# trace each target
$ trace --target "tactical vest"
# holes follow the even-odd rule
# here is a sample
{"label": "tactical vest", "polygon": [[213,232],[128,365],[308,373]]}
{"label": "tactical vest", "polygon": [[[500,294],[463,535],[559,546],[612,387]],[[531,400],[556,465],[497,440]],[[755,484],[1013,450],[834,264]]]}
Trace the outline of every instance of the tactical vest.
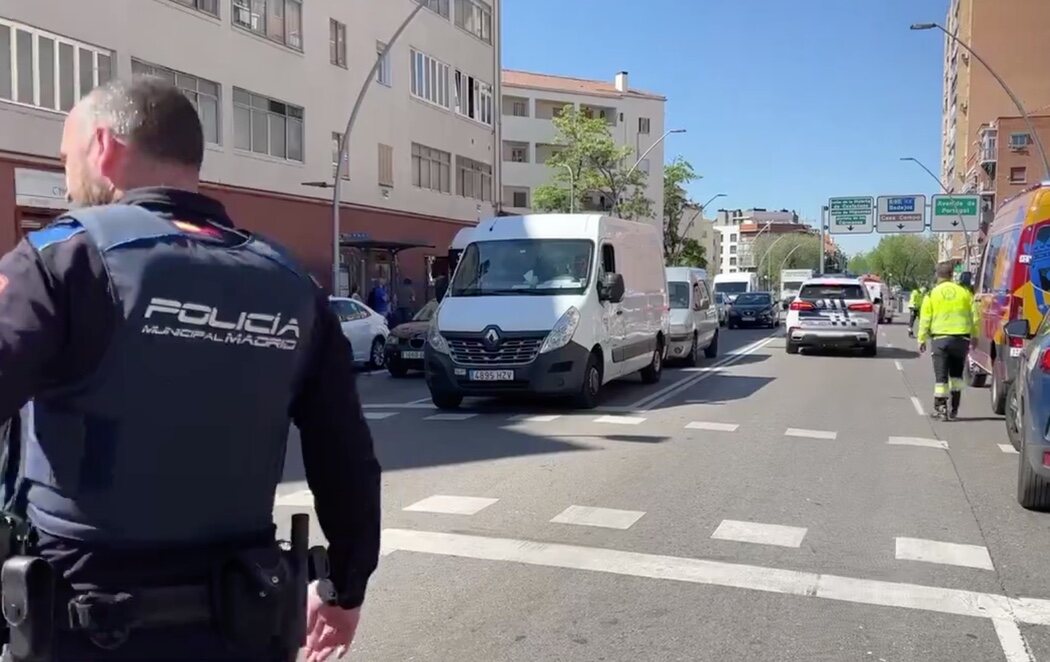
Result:
{"label": "tactical vest", "polygon": [[179,231],[173,224],[137,206],[115,205],[73,212],[29,239],[37,245],[82,231],[97,245],[109,277],[117,322],[115,333],[97,370],[86,379],[41,393],[21,411],[23,453],[19,490],[28,517],[40,530],[61,538],[115,545],[147,545],[209,542],[264,531],[271,527],[274,491],[282,476],[292,400],[304,370],[307,341],[315,324],[316,288],[311,279],[275,248],[249,235],[242,244],[231,247],[200,241]]}

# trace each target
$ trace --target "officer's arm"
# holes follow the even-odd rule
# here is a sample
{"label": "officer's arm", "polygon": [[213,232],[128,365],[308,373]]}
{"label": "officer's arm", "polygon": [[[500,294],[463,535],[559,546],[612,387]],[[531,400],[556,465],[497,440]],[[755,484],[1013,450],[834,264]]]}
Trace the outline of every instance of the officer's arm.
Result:
{"label": "officer's arm", "polygon": [[917,340],[922,343],[929,339],[929,335],[932,321],[932,306],[931,297],[927,296],[922,301],[919,320],[919,327],[917,336]]}
{"label": "officer's arm", "polygon": [[367,581],[378,563],[380,515],[380,468],[374,454],[371,435],[363,415],[357,391],[350,347],[342,333],[338,320],[330,311],[325,299],[319,295],[317,324],[311,343],[311,362],[304,384],[293,405],[292,416],[299,430],[307,482],[314,495],[316,512],[323,531],[329,542],[331,577],[339,594],[340,605],[347,608],[359,606],[363,602]]}

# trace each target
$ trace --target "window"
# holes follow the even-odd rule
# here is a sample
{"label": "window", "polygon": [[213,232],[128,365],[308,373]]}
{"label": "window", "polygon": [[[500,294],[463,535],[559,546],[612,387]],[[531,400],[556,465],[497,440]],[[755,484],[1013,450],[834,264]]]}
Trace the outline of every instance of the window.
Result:
{"label": "window", "polygon": [[454,91],[455,95],[454,100],[455,109],[457,113],[475,120],[487,125],[491,125],[493,120],[493,95],[491,85],[487,84],[472,76],[469,76],[456,69],[454,76],[455,80]]}
{"label": "window", "polygon": [[612,273],[616,273],[616,264],[614,247],[610,244],[602,244],[601,255],[602,260],[601,264],[602,270],[604,274]]}
{"label": "window", "polygon": [[490,165],[478,162],[458,155],[456,159],[457,171],[457,194],[464,197],[485,201],[490,201],[492,197],[492,169]]}
{"label": "window", "polygon": [[733,243],[737,242],[738,235],[735,233],[731,233],[730,236],[730,242]]}
{"label": "window", "polygon": [[[342,132],[332,132],[331,136],[332,150],[331,162],[332,166],[332,176],[335,177],[339,158],[340,146],[340,141],[342,136]],[[341,175],[344,180],[350,180],[348,159],[349,155],[349,147],[347,153],[343,159],[343,169]]]}
{"label": "window", "polygon": [[737,265],[737,258],[735,257],[730,257],[729,263],[732,267]]}
{"label": "window", "polygon": [[648,135],[650,132],[650,118],[640,117],[638,121],[638,133],[641,134]]}
{"label": "window", "polygon": [[1021,166],[1019,167],[1011,167],[1009,171],[1009,183],[1014,184],[1025,184],[1027,179],[1026,174],[1026,167]]}
{"label": "window", "polygon": [[0,19],[0,99],[56,111],[69,111],[78,100],[98,85],[108,82],[112,79],[112,52],[4,19]]}
{"label": "window", "polygon": [[457,26],[472,34],[486,43],[492,43],[492,11],[489,5],[479,0],[456,0],[456,8],[455,22]]}
{"label": "window", "polygon": [[736,254],[737,252],[737,246],[736,244],[732,244],[729,248],[730,248],[730,253],[732,254]]}
{"label": "window", "polygon": [[447,152],[438,150],[415,143],[412,143],[412,168],[413,186],[445,193],[451,193],[451,155]]}
{"label": "window", "polygon": [[432,11],[447,19],[449,16],[449,0],[419,0],[423,5]]}
{"label": "window", "polygon": [[511,155],[510,162],[524,163],[528,162],[528,148],[521,146],[511,147]]}
{"label": "window", "polygon": [[1011,133],[1010,138],[1009,147],[1014,150],[1025,149],[1033,142],[1030,134],[1025,132],[1017,132]]}
{"label": "window", "polygon": [[512,206],[515,208],[528,208],[528,191],[514,191],[512,195]]}
{"label": "window", "polygon": [[196,9],[202,12],[210,14],[217,17],[219,15],[218,0],[173,0],[177,3],[192,8]]}
{"label": "window", "polygon": [[193,104],[200,117],[204,134],[205,142],[213,144],[221,144],[220,99],[220,84],[159,66],[132,59],[131,64],[133,77],[148,76],[160,78],[178,87]]}
{"label": "window", "polygon": [[849,284],[808,284],[803,286],[799,293],[799,298],[807,300],[835,299],[858,300],[869,300],[866,288],[861,285]]}
{"label": "window", "polygon": [[303,162],[303,128],[304,112],[302,108],[246,91],[235,87],[233,92],[235,143],[236,148],[292,161]]}
{"label": "window", "polygon": [[529,117],[529,101],[523,98],[504,96],[503,101],[504,114],[517,117]]}
{"label": "window", "polygon": [[330,63],[342,67],[347,67],[346,25],[330,18]]}
{"label": "window", "polygon": [[702,281],[697,281],[694,286],[694,300],[693,304],[694,310],[700,311],[709,309],[711,304],[710,293],[706,284]]}
{"label": "window", "polygon": [[376,50],[376,56],[379,61],[379,66],[376,73],[376,82],[388,86],[392,84],[389,52],[386,52],[386,44],[377,41]]}
{"label": "window", "polygon": [[411,52],[411,94],[420,99],[447,109],[450,105],[449,76],[450,66],[414,49]]}
{"label": "window", "polygon": [[232,21],[234,25],[265,37],[273,41],[297,50],[302,50],[302,0],[232,0]]}
{"label": "window", "polygon": [[378,146],[378,184],[383,187],[394,188],[393,146],[380,143]]}

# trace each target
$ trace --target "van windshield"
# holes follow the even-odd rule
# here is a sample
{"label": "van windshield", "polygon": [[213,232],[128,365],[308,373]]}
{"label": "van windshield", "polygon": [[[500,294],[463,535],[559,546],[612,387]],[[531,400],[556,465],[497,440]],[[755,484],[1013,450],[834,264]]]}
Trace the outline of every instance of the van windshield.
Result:
{"label": "van windshield", "polygon": [[739,294],[747,291],[748,287],[748,282],[739,281],[737,282],[720,282],[715,284],[715,292],[730,295]]}
{"label": "van windshield", "polygon": [[688,309],[690,306],[690,293],[689,295],[690,288],[688,283],[677,281],[668,282],[668,296],[671,309]]}
{"label": "van windshield", "polygon": [[587,240],[569,239],[516,239],[473,242],[464,251],[450,288],[450,296],[476,296],[581,294],[586,291],[590,279],[593,251],[593,243]]}

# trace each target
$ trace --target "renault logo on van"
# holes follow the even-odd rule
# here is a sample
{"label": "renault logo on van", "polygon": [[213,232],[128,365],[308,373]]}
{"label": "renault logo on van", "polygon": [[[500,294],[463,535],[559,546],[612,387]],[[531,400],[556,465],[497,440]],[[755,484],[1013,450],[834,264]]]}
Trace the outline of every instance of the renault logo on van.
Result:
{"label": "renault logo on van", "polygon": [[486,344],[491,347],[497,347],[500,343],[501,337],[498,330],[494,327],[490,327],[483,333],[483,337]]}

